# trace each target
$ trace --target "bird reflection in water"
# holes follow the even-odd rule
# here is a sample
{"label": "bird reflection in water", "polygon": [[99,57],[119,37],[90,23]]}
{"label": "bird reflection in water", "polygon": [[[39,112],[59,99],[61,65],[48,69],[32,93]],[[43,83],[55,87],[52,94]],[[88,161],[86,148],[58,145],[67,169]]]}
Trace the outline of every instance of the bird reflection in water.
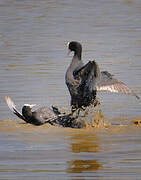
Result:
{"label": "bird reflection in water", "polygon": [[97,160],[73,160],[69,162],[69,167],[67,172],[72,173],[80,173],[88,171],[96,171],[100,169],[101,169],[102,166],[101,165]]}
{"label": "bird reflection in water", "polygon": [[[89,132],[85,133],[84,131],[83,133],[75,134],[75,135],[71,137],[72,142],[71,147],[72,152],[78,154],[79,154],[79,158],[78,159],[76,155],[76,159],[69,161],[68,164],[67,172],[70,173],[79,173],[93,171],[93,172],[101,169],[102,168],[102,164],[95,159],[93,159],[93,155],[92,153],[98,153],[100,149],[99,145],[98,144],[98,137],[94,135],[89,135]],[[83,155],[83,159],[80,159],[80,154],[80,153],[84,152],[89,154],[90,152],[92,156],[91,159],[86,159]]]}

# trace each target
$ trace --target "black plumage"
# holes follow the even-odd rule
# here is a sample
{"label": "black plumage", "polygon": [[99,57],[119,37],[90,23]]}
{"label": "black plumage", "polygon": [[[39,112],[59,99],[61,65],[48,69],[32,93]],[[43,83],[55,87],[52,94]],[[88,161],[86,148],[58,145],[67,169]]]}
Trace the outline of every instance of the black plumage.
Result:
{"label": "black plumage", "polygon": [[65,80],[71,96],[71,100],[72,112],[76,109],[82,108],[82,109],[90,105],[92,105],[96,106],[97,102],[96,95],[97,91],[105,91],[105,90],[113,92],[121,92],[126,94],[130,94],[136,96],[139,100],[139,98],[134,91],[129,88],[123,83],[113,77],[109,72],[105,71],[100,72],[98,65],[95,61],[89,61],[85,66],[83,63],[81,58],[82,52],[82,47],[80,43],[75,41],[73,41],[68,44],[68,48],[69,52],[73,51],[74,53],[71,63],[67,70],[65,78]]}
{"label": "black plumage", "polygon": [[57,118],[57,116],[56,112],[55,112],[47,107],[42,107],[36,110],[37,111],[32,111],[32,107],[36,105],[25,104],[22,108],[22,113],[16,109],[16,106],[12,100],[9,96],[6,96],[5,99],[8,105],[8,106],[15,115],[16,115],[21,119],[28,123],[36,125],[41,125],[46,123],[50,123],[48,122],[52,121]]}
{"label": "black plumage", "polygon": [[66,114],[67,113],[61,113],[57,107],[53,106],[52,105],[52,109],[50,109],[47,107],[42,107],[36,110],[37,111],[32,111],[32,107],[36,105],[25,104],[22,108],[22,114],[21,112],[17,110],[16,106],[12,100],[9,96],[6,96],[5,99],[8,105],[8,106],[13,113],[21,119],[28,123],[39,126],[40,125],[44,125],[42,124],[48,123],[55,126],[67,127],[76,128],[81,128],[85,127],[85,125],[84,121],[80,121],[76,118],[78,118],[77,113],[75,116],[70,113]]}

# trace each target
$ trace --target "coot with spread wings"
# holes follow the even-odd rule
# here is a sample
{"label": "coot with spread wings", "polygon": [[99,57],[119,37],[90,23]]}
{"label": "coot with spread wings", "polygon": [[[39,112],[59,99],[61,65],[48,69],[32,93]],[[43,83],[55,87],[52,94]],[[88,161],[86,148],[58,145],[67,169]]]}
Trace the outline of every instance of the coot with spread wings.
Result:
{"label": "coot with spread wings", "polygon": [[130,89],[127,85],[113,77],[110,73],[106,71],[102,71],[100,72],[98,64],[93,60],[84,65],[81,58],[82,52],[82,47],[80,43],[75,41],[71,41],[73,42],[68,43],[68,48],[69,52],[73,51],[74,55],[65,75],[65,80],[69,91],[71,96],[71,100],[72,112],[76,110],[77,109],[86,109],[84,108],[90,105],[96,106],[98,101],[97,101],[96,97],[97,91],[104,91],[117,92],[117,93],[121,92],[126,94],[130,94],[134,96],[138,99],[140,99],[139,98],[134,91]]}

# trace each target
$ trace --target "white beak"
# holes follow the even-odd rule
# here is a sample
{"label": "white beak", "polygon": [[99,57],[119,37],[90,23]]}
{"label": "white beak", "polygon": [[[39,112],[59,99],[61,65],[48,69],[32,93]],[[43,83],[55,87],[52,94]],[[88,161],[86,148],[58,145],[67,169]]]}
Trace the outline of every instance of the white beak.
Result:
{"label": "white beak", "polygon": [[70,41],[69,43],[68,41],[67,46],[68,50],[67,54],[68,56],[71,52],[71,50],[69,48]]}
{"label": "white beak", "polygon": [[71,52],[71,50],[69,48],[67,54],[68,56]]}
{"label": "white beak", "polygon": [[68,42],[67,45],[68,48],[70,43],[70,42]]}
{"label": "white beak", "polygon": [[28,106],[28,107],[32,108],[37,105],[35,104],[24,104],[24,106]]}

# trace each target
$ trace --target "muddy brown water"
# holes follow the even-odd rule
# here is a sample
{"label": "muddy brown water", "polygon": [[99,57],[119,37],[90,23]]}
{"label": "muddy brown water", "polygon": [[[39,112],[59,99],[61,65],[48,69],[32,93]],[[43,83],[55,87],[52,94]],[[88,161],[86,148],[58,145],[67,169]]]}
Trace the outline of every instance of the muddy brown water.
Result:
{"label": "muddy brown water", "polygon": [[[68,41],[75,40],[80,41],[83,46],[83,58],[84,62],[95,59],[102,70],[107,70],[124,82],[136,92],[141,97],[141,2],[140,0],[86,0],[68,0],[70,1],[60,0],[0,0],[0,106],[0,179],[4,180],[49,179],[137,179],[141,179],[141,129],[140,125],[141,113],[141,101],[127,95],[106,93],[98,93],[101,102],[101,106],[96,108],[104,113],[104,121],[112,125],[105,128],[91,128],[81,129],[61,128],[45,125],[38,127],[26,124],[11,113],[4,100],[4,96],[8,95],[12,97],[16,104],[19,110],[24,103],[30,103],[37,104],[37,107],[56,105],[62,108],[69,109],[69,105],[70,97],[64,81],[65,72],[70,62],[72,57],[67,55],[67,50],[66,45]],[[135,125],[131,122],[135,121]]]}

